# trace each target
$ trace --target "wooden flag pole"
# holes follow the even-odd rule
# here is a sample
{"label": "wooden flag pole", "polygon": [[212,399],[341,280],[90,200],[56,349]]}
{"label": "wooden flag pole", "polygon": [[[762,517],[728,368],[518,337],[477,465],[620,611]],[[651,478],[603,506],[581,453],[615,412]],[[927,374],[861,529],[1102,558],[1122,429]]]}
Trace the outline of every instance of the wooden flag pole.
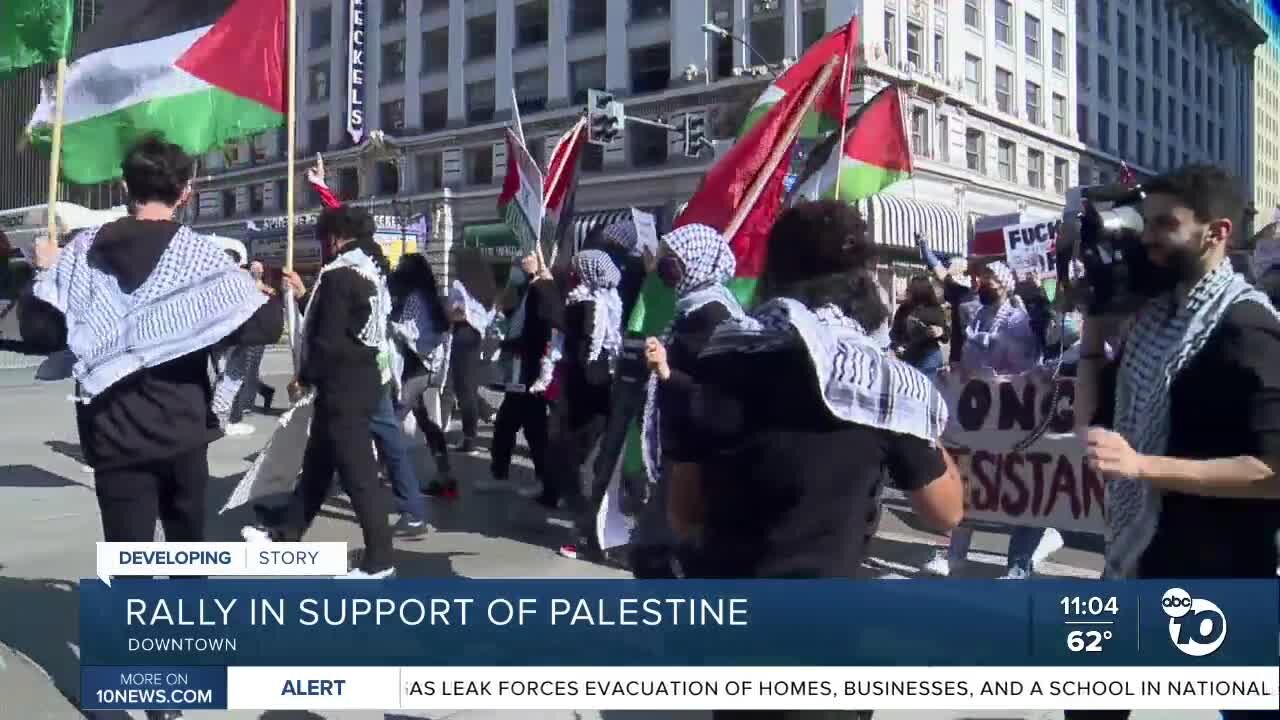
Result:
{"label": "wooden flag pole", "polygon": [[296,112],[297,69],[296,65],[297,53],[297,0],[287,0],[288,5],[287,80],[287,115],[286,119],[287,139],[287,170],[286,193],[287,212],[285,269],[292,271],[294,263],[296,191]]}
{"label": "wooden flag pole", "polygon": [[[788,155],[791,147],[800,130],[806,115],[820,93],[824,90],[834,71],[839,58],[832,58],[824,67],[818,77],[805,96],[799,109],[782,135],[781,142],[777,142],[761,171],[754,180],[745,197],[738,207],[732,219],[723,234],[726,242],[731,242],[762,193],[765,185],[770,179],[784,157]],[[837,149],[842,151],[843,144]]]}
{"label": "wooden flag pole", "polygon": [[[850,56],[854,45],[851,40],[847,45],[842,64],[840,96],[845,100],[840,112],[840,133],[838,142],[833,151],[838,153],[837,172],[835,187],[834,199],[839,202],[840,196],[842,175],[844,167],[843,159],[847,128],[848,108],[848,98],[850,79],[850,71],[853,60]],[[852,34],[854,28],[849,28],[848,32]]]}
{"label": "wooden flag pole", "polygon": [[47,223],[48,240],[56,244],[59,240],[57,222],[57,205],[64,117],[64,94],[67,63],[65,56],[58,58],[55,83],[55,99],[54,120],[52,133],[48,192]]}

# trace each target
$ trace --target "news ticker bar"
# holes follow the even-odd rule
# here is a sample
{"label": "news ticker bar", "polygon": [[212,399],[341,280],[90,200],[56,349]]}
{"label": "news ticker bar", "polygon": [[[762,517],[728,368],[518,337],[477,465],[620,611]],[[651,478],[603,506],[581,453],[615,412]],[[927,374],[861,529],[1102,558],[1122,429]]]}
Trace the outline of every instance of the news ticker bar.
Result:
{"label": "news ticker bar", "polygon": [[184,710],[665,710],[1055,710],[1059,709],[1210,710],[1274,710],[1280,703],[1276,667],[934,667],[173,667],[83,667],[81,700],[85,710],[173,709]]}
{"label": "news ticker bar", "polygon": [[115,577],[183,576],[214,577],[332,577],[346,573],[348,569],[348,552],[346,542],[320,542],[294,543],[280,546],[239,542],[204,543],[154,542],[97,542],[96,547],[96,576],[109,586]]}

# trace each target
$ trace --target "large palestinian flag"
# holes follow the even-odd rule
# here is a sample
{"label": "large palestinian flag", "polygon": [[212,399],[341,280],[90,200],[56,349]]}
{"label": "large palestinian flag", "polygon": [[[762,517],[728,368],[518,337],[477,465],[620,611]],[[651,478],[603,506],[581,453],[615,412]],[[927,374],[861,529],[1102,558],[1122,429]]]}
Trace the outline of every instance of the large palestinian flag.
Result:
{"label": "large palestinian flag", "polygon": [[[132,144],[141,136],[154,132],[196,155],[226,142],[283,124],[286,106],[287,0],[113,0],[103,15],[76,40],[65,86],[62,174],[69,181],[88,184],[119,178],[121,161]],[[48,144],[54,118],[54,96],[47,87],[28,127],[34,144]]]}
{"label": "large palestinian flag", "polygon": [[832,56],[842,56],[847,59],[841,74],[843,81],[831,84],[807,114],[800,133],[802,139],[812,140],[838,129],[846,111],[851,73],[860,26],[855,16],[846,24],[832,31],[815,43],[790,67],[768,86],[752,105],[738,133],[739,138],[743,137],[782,99],[810,85]]}
{"label": "large palestinian flag", "polygon": [[890,85],[880,91],[866,102],[848,122],[844,140],[840,143],[840,132],[835,132],[813,150],[806,166],[799,175],[792,200],[837,199],[852,202],[864,199],[909,176],[912,171],[912,156],[903,116],[901,94],[897,86]]}

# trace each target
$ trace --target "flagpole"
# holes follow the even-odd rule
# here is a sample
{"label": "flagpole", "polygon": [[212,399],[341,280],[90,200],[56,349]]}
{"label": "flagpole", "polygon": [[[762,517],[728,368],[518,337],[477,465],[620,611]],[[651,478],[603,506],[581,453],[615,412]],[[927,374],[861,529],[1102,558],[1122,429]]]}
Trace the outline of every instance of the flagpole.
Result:
{"label": "flagpole", "polygon": [[[723,234],[726,242],[731,242],[762,193],[765,185],[772,177],[783,157],[787,155],[801,128],[806,114],[830,80],[838,60],[833,57],[825,66],[803,99],[801,106],[795,113],[782,137],[782,141],[776,144],[769,157],[754,181]],[[842,151],[843,143],[835,150]]]}
{"label": "flagpole", "polygon": [[840,139],[836,148],[834,149],[841,161],[837,163],[837,179],[836,177],[834,200],[839,201],[840,197],[842,173],[844,168],[843,157],[846,135],[848,111],[848,99],[850,79],[850,66],[852,62],[851,54],[854,47],[853,28],[849,27],[846,32],[851,36],[847,42],[842,65],[840,96],[845,100],[840,112]]}
{"label": "flagpole", "polygon": [[50,168],[48,190],[47,224],[48,240],[56,244],[59,240],[57,229],[57,205],[64,117],[64,95],[67,61],[65,55],[58,58],[55,83],[55,98],[54,119],[51,142]]}
{"label": "flagpole", "polygon": [[297,69],[296,65],[297,53],[297,0],[287,0],[288,7],[287,78],[287,115],[286,119],[287,137],[287,165],[286,198],[287,208],[285,269],[292,272],[294,266],[296,187],[296,101]]}

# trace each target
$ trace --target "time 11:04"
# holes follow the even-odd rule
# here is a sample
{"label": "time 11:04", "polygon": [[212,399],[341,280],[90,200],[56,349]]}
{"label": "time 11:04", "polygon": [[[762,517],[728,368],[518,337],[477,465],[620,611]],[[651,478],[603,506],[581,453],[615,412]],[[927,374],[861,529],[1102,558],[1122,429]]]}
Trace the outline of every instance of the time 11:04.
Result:
{"label": "time 11:04", "polygon": [[1118,614],[1118,602],[1116,596],[1104,597],[1091,596],[1084,598],[1072,596],[1074,597],[1063,597],[1060,602],[1064,613],[1069,616],[1110,614],[1114,615]]}

